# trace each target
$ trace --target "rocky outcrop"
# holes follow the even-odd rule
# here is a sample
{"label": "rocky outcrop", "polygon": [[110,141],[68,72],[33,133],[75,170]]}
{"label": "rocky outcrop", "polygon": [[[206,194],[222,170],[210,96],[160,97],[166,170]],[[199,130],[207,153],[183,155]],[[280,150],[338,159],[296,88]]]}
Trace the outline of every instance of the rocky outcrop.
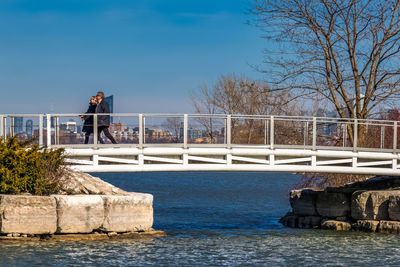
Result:
{"label": "rocky outcrop", "polygon": [[130,193],[125,191],[106,182],[97,177],[95,177],[86,173],[76,171],[68,169],[65,169],[62,177],[60,177],[60,190],[59,194],[70,195],[90,194],[97,195],[129,195]]}
{"label": "rocky outcrop", "polygon": [[328,188],[323,191],[310,189],[294,190],[290,191],[290,203],[292,207],[292,211],[285,215],[280,221],[284,225],[289,227],[304,228],[312,228],[329,229],[341,231],[352,230],[370,232],[393,233],[400,233],[400,177],[376,177],[363,182],[359,182],[336,188]]}

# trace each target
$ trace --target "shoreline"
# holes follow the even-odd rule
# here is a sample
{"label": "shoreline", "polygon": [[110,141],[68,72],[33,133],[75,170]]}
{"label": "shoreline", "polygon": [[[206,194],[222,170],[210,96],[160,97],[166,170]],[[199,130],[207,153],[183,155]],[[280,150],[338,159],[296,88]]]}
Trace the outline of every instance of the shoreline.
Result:
{"label": "shoreline", "polygon": [[132,232],[118,233],[114,232],[106,233],[99,233],[99,232],[80,234],[62,234],[40,235],[31,235],[33,236],[22,235],[16,236],[15,234],[1,235],[0,238],[0,242],[5,241],[88,241],[103,240],[126,239],[144,239],[149,238],[162,237],[166,236],[166,232],[159,230],[150,229],[152,230],[141,232]]}

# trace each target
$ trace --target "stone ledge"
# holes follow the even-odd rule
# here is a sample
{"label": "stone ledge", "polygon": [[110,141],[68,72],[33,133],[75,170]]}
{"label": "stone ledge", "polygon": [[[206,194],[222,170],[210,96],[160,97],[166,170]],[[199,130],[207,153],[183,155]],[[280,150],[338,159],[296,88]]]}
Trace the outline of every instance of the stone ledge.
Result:
{"label": "stone ledge", "polygon": [[63,195],[41,196],[19,195],[0,195],[0,234],[6,234],[16,235],[20,234],[33,235],[50,235],[55,233],[62,234],[71,234],[90,233],[96,230],[100,230],[103,232],[145,232],[152,228],[153,220],[153,196],[149,194],[135,193],[131,193],[128,195],[119,196],[115,195]]}

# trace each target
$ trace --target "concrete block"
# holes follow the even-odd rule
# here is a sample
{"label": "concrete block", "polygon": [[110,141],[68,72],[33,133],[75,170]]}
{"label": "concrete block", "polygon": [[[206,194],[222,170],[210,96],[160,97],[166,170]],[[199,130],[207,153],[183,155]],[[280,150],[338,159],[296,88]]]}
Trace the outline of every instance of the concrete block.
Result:
{"label": "concrete block", "polygon": [[389,196],[388,215],[390,219],[390,220],[399,221],[400,221],[400,196],[396,195],[397,196],[392,195],[390,196]]}
{"label": "concrete block", "polygon": [[103,222],[104,216],[104,206],[102,197],[98,195],[53,195],[57,205],[57,233],[90,233],[94,230],[100,228]]}
{"label": "concrete block", "polygon": [[57,228],[56,202],[54,198],[46,196],[15,195],[14,195],[0,195],[0,232],[4,234],[8,233],[37,234],[53,234]]}
{"label": "concrete block", "polygon": [[292,207],[293,211],[294,214],[300,216],[316,216],[318,215],[315,208],[315,204],[317,195],[320,191],[316,191],[311,189],[303,189],[299,190],[292,190],[290,193],[290,203]]}
{"label": "concrete block", "polygon": [[389,207],[389,200],[390,196],[400,196],[400,191],[396,190],[384,190],[380,191],[357,191],[352,194],[351,211],[351,217],[358,220],[389,220],[389,215],[388,211]]}
{"label": "concrete block", "polygon": [[333,218],[340,217],[344,217],[348,215],[351,211],[350,206],[351,201],[347,194],[342,193],[338,193],[318,192],[316,200],[316,210],[319,215],[323,217]]}
{"label": "concrete block", "polygon": [[104,220],[101,229],[107,232],[118,232],[141,231],[147,231],[153,226],[153,196],[150,194],[132,193],[127,196],[104,195],[102,196],[104,203]]}

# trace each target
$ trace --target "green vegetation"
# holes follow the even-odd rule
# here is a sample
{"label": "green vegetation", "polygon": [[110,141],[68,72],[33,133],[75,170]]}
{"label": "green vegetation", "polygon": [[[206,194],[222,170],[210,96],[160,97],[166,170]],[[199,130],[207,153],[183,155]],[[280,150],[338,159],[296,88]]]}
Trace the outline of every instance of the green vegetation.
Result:
{"label": "green vegetation", "polygon": [[24,141],[20,141],[15,137],[10,137],[6,141],[0,140],[0,194],[14,194],[29,193],[35,195],[47,195],[58,192],[59,188],[58,179],[62,175],[64,162],[63,149],[49,150],[41,150],[38,145],[32,145],[34,139]]}

